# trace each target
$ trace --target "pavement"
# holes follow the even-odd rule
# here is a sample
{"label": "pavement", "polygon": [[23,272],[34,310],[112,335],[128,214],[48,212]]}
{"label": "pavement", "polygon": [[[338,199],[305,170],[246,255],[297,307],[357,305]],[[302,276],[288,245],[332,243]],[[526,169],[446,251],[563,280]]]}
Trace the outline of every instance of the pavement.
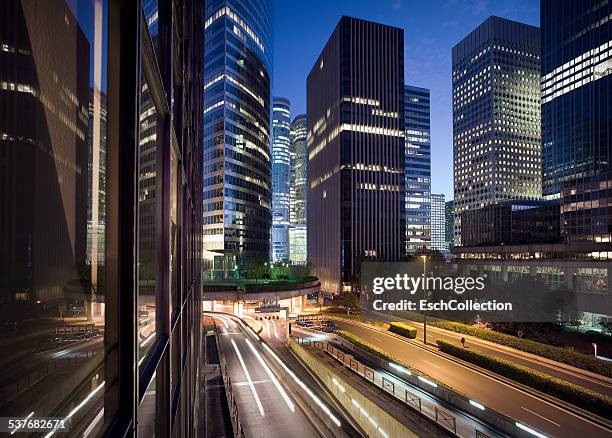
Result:
{"label": "pavement", "polygon": [[[550,375],[612,397],[612,384],[610,379],[568,366],[508,347],[502,346],[467,335],[452,332],[427,325],[427,342],[434,345],[437,339],[457,343],[462,337],[466,339],[466,346],[475,345],[481,351]],[[423,324],[416,322],[375,312],[367,312],[368,316],[373,319],[387,322],[396,321],[405,321],[417,329],[417,339],[423,340]]]}
{"label": "pavement", "polygon": [[490,408],[506,415],[546,436],[553,437],[572,437],[583,436],[591,438],[612,436],[612,430],[583,417],[576,411],[559,406],[522,389],[448,358],[434,351],[424,348],[416,343],[401,339],[389,334],[356,322],[343,321],[336,323],[340,329],[348,331],[396,357],[403,362],[434,378],[446,383],[460,392]]}

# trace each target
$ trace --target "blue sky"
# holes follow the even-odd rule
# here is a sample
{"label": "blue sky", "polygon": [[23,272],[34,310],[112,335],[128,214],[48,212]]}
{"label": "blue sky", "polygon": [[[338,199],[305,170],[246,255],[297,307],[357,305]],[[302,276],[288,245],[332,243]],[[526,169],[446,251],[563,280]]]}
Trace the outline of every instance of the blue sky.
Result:
{"label": "blue sky", "polygon": [[306,76],[342,14],[370,20],[403,28],[405,33],[405,73],[406,83],[431,89],[432,103],[431,125],[432,133],[432,192],[444,193],[448,199],[452,199],[452,131],[451,48],[491,14],[538,26],[539,22],[539,0],[533,0],[308,0],[274,0],[274,61],[273,94],[291,99],[293,116],[306,111]]}

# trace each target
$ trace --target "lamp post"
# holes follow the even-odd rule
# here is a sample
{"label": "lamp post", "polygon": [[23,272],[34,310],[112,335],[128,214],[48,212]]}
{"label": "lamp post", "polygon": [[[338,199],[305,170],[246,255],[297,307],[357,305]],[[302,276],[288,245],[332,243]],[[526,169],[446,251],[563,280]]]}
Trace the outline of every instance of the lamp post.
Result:
{"label": "lamp post", "polygon": [[[422,286],[423,292],[423,298],[426,299],[425,281],[426,273],[426,263],[427,257],[426,255],[422,255],[421,257],[423,261],[423,288]],[[425,345],[427,344],[426,337],[426,323],[427,325],[426,316],[426,307],[423,311],[424,321],[424,326],[423,341]]]}

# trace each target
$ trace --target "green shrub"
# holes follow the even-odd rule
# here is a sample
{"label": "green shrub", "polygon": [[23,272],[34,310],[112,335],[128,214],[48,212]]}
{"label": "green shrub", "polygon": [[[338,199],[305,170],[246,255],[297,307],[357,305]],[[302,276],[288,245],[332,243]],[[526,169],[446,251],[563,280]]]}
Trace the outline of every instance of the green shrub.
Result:
{"label": "green shrub", "polygon": [[455,332],[474,336],[482,339],[530,353],[586,370],[608,377],[612,377],[612,363],[602,361],[590,356],[534,341],[520,338],[490,330],[450,321],[438,321],[429,323],[430,325]]}
{"label": "green shrub", "polygon": [[389,331],[411,339],[415,339],[417,333],[416,328],[408,324],[400,322],[391,322],[390,325]]}
{"label": "green shrub", "polygon": [[383,350],[352,334],[348,332],[340,330],[336,330],[336,334],[340,336],[349,342],[358,347],[383,359],[386,360],[399,363],[397,359],[387,353]]}
{"label": "green shrub", "polygon": [[531,369],[479,351],[464,348],[458,345],[438,340],[438,345],[441,351],[481,367],[555,397],[612,420],[612,398],[599,393]]}

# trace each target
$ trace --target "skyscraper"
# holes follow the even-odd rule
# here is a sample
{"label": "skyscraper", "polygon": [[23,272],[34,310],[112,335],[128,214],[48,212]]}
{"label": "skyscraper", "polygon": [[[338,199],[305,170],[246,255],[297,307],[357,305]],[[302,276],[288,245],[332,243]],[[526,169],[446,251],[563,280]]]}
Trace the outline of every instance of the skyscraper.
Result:
{"label": "skyscraper", "polygon": [[206,43],[204,54],[205,69],[204,88],[204,220],[203,233],[206,269],[210,270],[215,262],[230,270],[235,259],[240,264],[248,258],[268,259],[270,245],[271,209],[270,104],[270,79],[272,71],[272,2],[268,0],[213,0],[206,3],[204,27]]}
{"label": "skyscraper", "polygon": [[444,251],[449,248],[445,245],[445,194],[431,194],[431,250]]}
{"label": "skyscraper", "polygon": [[343,16],[339,22],[311,70],[307,80],[308,170],[308,258],[320,280],[323,292],[334,293],[349,289],[357,278],[362,260],[374,259],[382,261],[398,260],[405,252],[404,187],[404,92],[403,29]]}
{"label": "skyscraper", "polygon": [[454,200],[449,200],[451,201],[446,201],[445,206],[445,245],[446,249],[451,249],[454,244]]}
{"label": "skyscraper", "polygon": [[307,166],[308,162],[307,147],[307,121],[305,113],[295,117],[291,125],[291,172],[290,195],[291,202],[290,209],[290,222],[293,224],[306,224],[307,194]]}
{"label": "skyscraper", "polygon": [[452,54],[454,183],[455,243],[460,244],[460,215],[462,211],[510,199],[535,199],[541,197],[541,166],[540,87],[539,83],[540,55],[539,28],[493,16],[486,20],[454,47]]}
{"label": "skyscraper", "polygon": [[289,256],[291,262],[298,264],[305,264],[307,260],[307,166],[308,159],[307,150],[307,122],[306,115],[302,114],[295,117],[291,125],[291,173],[290,196],[291,201],[290,210],[290,218],[289,241],[290,245]]}
{"label": "skyscraper", "polygon": [[406,230],[406,245],[408,253],[413,253],[430,248],[431,235],[430,224],[431,161],[430,114],[430,89],[422,88],[406,85],[405,90],[404,110],[405,122],[405,186],[406,194],[405,198]]}
{"label": "skyscraper", "polygon": [[610,49],[612,38],[612,3],[592,0],[541,0],[541,33],[542,56],[541,66],[543,167],[543,194],[548,197],[559,197],[563,181],[593,176],[609,168],[612,157],[612,113],[609,108],[612,97],[612,53]]}
{"label": "skyscraper", "polygon": [[281,97],[274,97],[273,102],[272,124],[273,128],[272,143],[272,252],[272,261],[279,261],[289,259],[290,191],[291,167],[291,141],[290,104],[289,100]]}

